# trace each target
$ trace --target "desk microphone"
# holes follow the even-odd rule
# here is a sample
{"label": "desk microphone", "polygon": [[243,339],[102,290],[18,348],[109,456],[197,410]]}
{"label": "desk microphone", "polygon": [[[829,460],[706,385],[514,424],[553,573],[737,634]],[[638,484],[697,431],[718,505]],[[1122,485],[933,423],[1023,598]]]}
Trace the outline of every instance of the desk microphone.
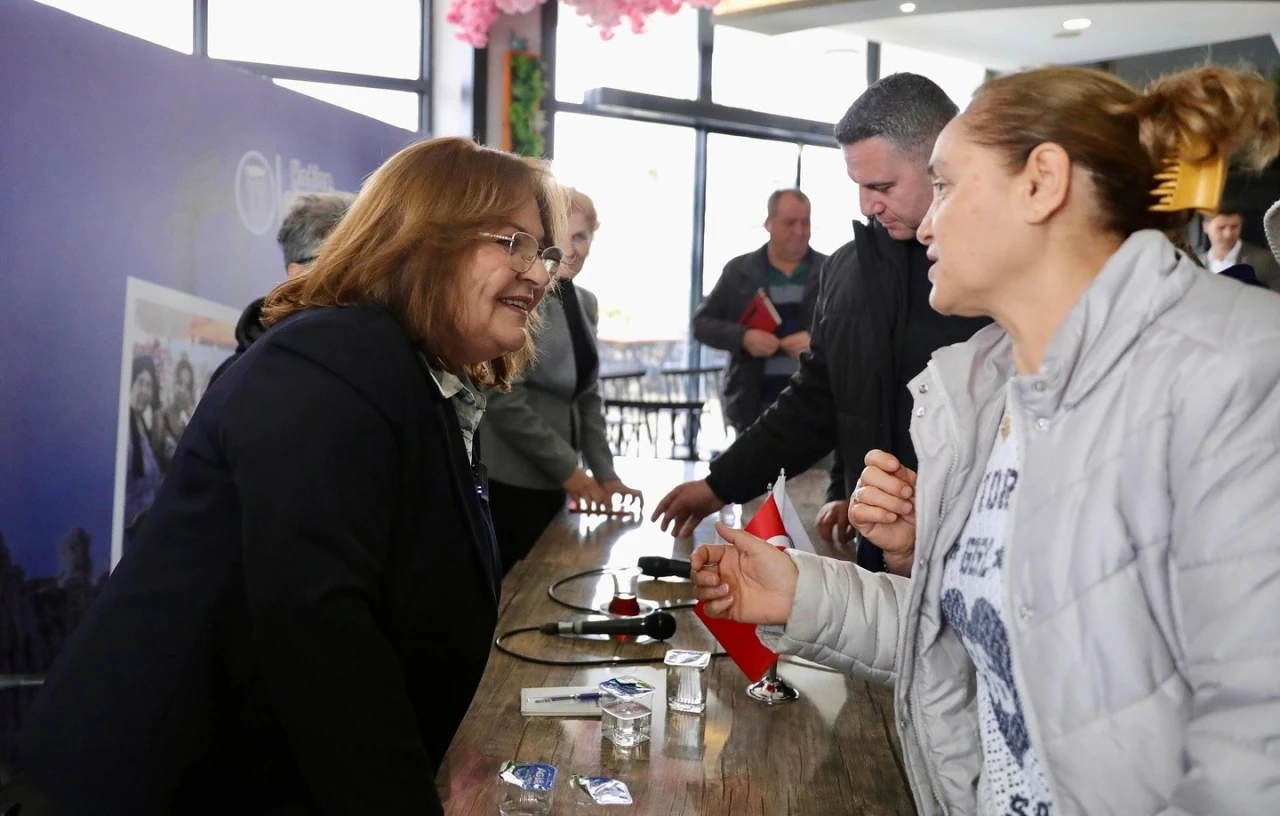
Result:
{"label": "desk microphone", "polygon": [[585,634],[610,635],[646,635],[656,640],[667,640],[676,632],[676,620],[671,614],[664,611],[656,611],[643,618],[635,618],[557,622],[544,623],[537,628],[542,633],[557,635]]}
{"label": "desk microphone", "polygon": [[646,556],[638,559],[637,565],[644,575],[656,578],[669,577],[669,576],[690,579],[691,571],[691,565],[689,561],[678,560],[655,556]]}

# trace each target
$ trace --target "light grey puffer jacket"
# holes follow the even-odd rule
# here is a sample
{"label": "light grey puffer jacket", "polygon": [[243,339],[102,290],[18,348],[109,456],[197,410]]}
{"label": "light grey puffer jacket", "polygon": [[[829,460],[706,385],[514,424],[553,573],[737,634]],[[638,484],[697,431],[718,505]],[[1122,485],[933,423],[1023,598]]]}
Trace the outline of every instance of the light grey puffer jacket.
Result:
{"label": "light grey puffer jacket", "polygon": [[1264,215],[1264,228],[1270,249],[1278,262],[1280,262],[1280,201],[1276,201]]}
{"label": "light grey puffer jacket", "polygon": [[1022,459],[1004,565],[1004,588],[1012,672],[1029,731],[1053,791],[1056,815],[1267,816],[1280,813],[1280,295],[1207,274],[1156,231],[1132,235],[1106,265],[1054,336],[1038,375],[1015,377],[1010,340],[997,325],[983,330],[967,343],[940,350],[910,386],[916,402],[912,436],[919,456],[916,553],[912,579],[863,571],[850,564],[790,551],[800,570],[796,598],[787,627],[760,627],[761,636],[776,649],[895,685],[896,715],[920,816],[975,814],[981,758],[974,666],[940,610],[943,557],[963,528],[997,431],[1011,377],[1011,403]]}

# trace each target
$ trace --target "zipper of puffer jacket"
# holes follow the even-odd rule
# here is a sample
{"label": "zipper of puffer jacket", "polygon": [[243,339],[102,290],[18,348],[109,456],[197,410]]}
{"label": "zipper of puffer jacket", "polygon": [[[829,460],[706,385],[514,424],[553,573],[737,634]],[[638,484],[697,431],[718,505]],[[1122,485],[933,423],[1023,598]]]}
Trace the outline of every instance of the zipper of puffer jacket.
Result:
{"label": "zipper of puffer jacket", "polygon": [[[953,412],[935,365],[932,359],[927,366],[933,372],[931,378],[943,404],[943,409],[950,434],[951,461],[941,486],[938,504],[939,510],[935,523],[935,536],[941,532],[942,522],[945,515],[947,488],[958,465],[958,433],[956,429]],[[940,786],[935,777],[935,770],[927,752],[922,751],[926,776],[930,789],[944,816],[949,814],[948,807],[940,792]],[[920,697],[917,683],[913,682],[911,688],[911,716],[918,735],[917,739],[923,748],[926,732],[922,726]],[[919,650],[917,646],[915,672],[919,671]],[[934,554],[931,549],[930,558]]]}
{"label": "zipper of puffer jacket", "polygon": [[[1025,693],[1027,688],[1020,671],[1016,643],[1017,637],[1012,634],[1012,617],[1020,614],[1012,605],[1011,590],[1008,579],[1010,559],[1010,548],[1015,540],[1014,534],[1017,505],[1020,494],[1019,489],[1015,489],[1010,499],[1008,522],[1009,526],[1006,532],[1004,567],[1001,578],[1003,602],[1009,621],[1009,654],[1015,692],[1022,704],[1024,724],[1028,731],[1028,737],[1032,745],[1036,745],[1039,737],[1038,721],[1032,708],[1030,696]],[[1018,412],[1011,391],[1007,397],[1007,408],[1013,428],[1013,435],[1019,446],[1019,483],[1022,478],[1023,462],[1026,458],[1028,439],[1024,434],[1024,427],[1019,423]],[[1059,797],[1047,765],[1046,756],[1037,754],[1054,808],[1058,807]],[[1033,727],[1037,733],[1031,734]]]}

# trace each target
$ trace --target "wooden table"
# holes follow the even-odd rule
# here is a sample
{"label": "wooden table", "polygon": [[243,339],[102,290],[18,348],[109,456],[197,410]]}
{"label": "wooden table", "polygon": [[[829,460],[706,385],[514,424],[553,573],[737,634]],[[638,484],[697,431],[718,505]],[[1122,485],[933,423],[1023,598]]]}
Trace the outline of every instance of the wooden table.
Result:
{"label": "wooden table", "polygon": [[[727,657],[712,660],[708,707],[703,716],[666,711],[664,665],[588,668],[550,667],[521,661],[494,651],[471,706],[440,769],[438,784],[448,814],[496,814],[497,770],[508,758],[551,763],[559,772],[552,814],[730,814],[740,816],[783,814],[914,814],[903,773],[889,690],[824,668],[783,660],[779,673],[801,692],[799,701],[770,708],[745,696],[746,678]],[[583,616],[548,599],[547,587],[556,580],[597,566],[633,566],[642,554],[687,558],[693,543],[663,534],[655,524],[561,515],[505,581],[498,631]],[[521,687],[591,685],[621,674],[635,674],[656,686],[651,740],[631,749],[620,749],[601,737],[600,720],[521,716],[519,705]],[[514,637],[507,645],[520,652],[554,660],[609,656],[662,656],[668,648],[718,649],[691,610],[679,610],[677,634],[667,644],[616,643],[600,638],[566,638],[532,633]],[[624,481],[644,490],[650,508],[676,483],[705,475],[705,464],[620,459],[617,466]],[[571,773],[619,777],[629,785],[634,801],[632,808],[581,806],[568,782]],[[825,475],[814,471],[789,481],[789,494],[809,524],[825,487]],[[564,585],[561,595],[575,604],[605,604],[612,595],[613,580],[588,578]],[[640,598],[679,600],[692,597],[687,582],[643,580]],[[694,541],[713,541],[715,532],[708,521],[695,532]],[[748,519],[756,504],[740,510]]]}

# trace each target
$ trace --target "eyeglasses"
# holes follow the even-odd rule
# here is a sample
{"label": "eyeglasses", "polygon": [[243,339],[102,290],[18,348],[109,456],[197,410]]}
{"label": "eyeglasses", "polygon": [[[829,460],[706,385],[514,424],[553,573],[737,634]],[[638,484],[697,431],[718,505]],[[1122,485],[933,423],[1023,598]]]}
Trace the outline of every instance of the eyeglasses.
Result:
{"label": "eyeglasses", "polygon": [[481,237],[491,239],[507,247],[509,264],[514,271],[523,274],[531,268],[535,260],[540,259],[548,274],[554,276],[560,264],[564,260],[565,252],[560,247],[550,246],[540,250],[538,239],[527,233],[518,231],[510,236],[488,233],[480,233]]}

